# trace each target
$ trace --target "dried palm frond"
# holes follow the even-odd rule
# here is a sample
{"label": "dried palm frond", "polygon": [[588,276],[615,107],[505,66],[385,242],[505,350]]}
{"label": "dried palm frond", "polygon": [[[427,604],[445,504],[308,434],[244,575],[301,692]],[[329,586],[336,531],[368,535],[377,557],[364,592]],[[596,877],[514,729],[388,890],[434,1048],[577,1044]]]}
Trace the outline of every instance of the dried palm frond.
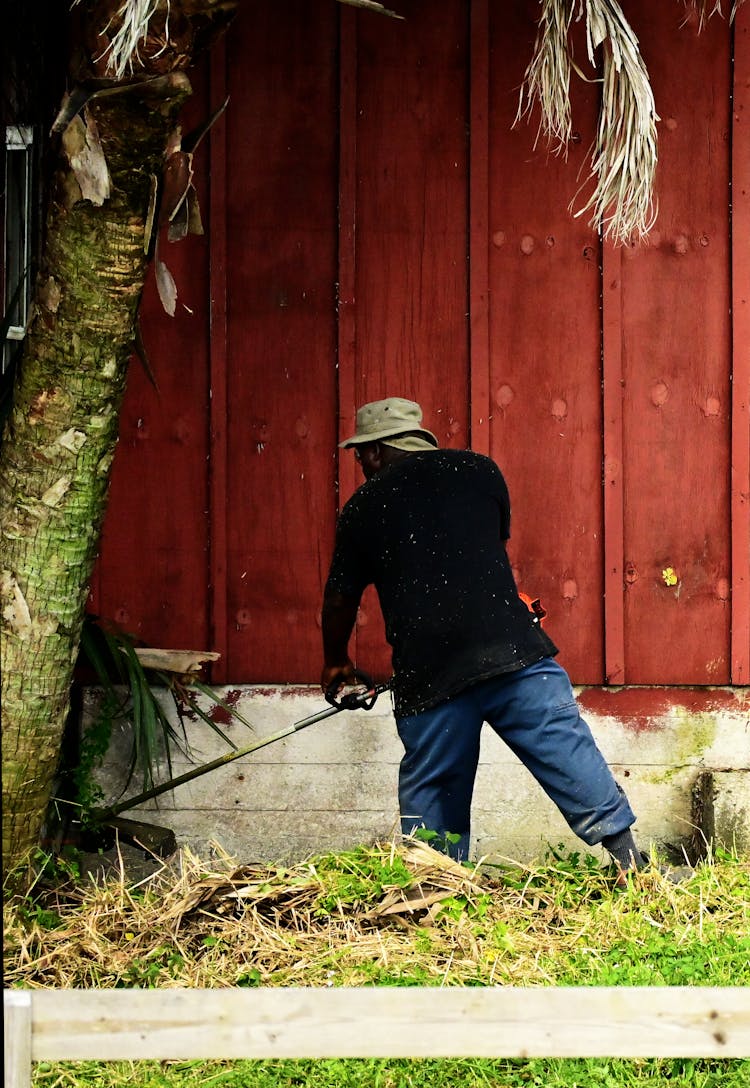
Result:
{"label": "dried palm frond", "polygon": [[[588,180],[596,178],[595,190],[576,216],[591,213],[590,225],[618,244],[647,234],[654,221],[653,183],[657,159],[656,127],[657,116],[649,78],[635,35],[616,0],[585,0],[588,55],[593,66],[597,47],[603,45],[602,80],[602,102]],[[534,54],[524,77],[515,124],[538,104],[541,114],[539,129],[555,152],[564,151],[571,137],[570,80],[572,62],[569,32],[574,13],[579,20],[584,10],[584,0],[543,0]]]}
{"label": "dried palm frond", "polygon": [[148,32],[149,23],[158,5],[158,0],[126,0],[119,12],[121,23],[111,42],[110,51],[109,66],[117,78],[122,78],[132,64],[133,58],[138,56],[139,43],[145,40]]}
{"label": "dried palm frond", "polygon": [[[687,11],[691,11],[697,15],[698,21],[698,27],[700,31],[705,24],[714,14],[718,14],[723,17],[722,0],[682,0]],[[744,0],[734,0],[730,14],[730,22],[734,19],[738,9],[744,2]]]}
{"label": "dried palm frond", "polygon": [[[123,0],[122,4],[113,16],[104,31],[105,35],[111,26],[118,26],[101,57],[108,55],[107,71],[117,79],[121,79],[133,69],[133,60],[139,56],[139,47],[147,38],[150,22],[162,0]],[[166,27],[165,32],[167,40],[169,36],[169,14],[170,0],[166,0]]]}
{"label": "dried palm frond", "polygon": [[593,65],[596,48],[603,45],[603,75],[602,100],[589,177],[597,178],[594,191],[584,206],[574,213],[576,217],[591,212],[590,225],[602,230],[606,238],[616,243],[625,243],[634,237],[640,239],[647,235],[655,220],[654,179],[657,162],[656,109],[648,73],[638,46],[638,39],[627,21],[617,0],[586,0],[588,57]]}
{"label": "dried palm frond", "polygon": [[575,0],[543,0],[543,4],[532,59],[525,72],[514,125],[531,113],[535,103],[539,105],[541,115],[535,148],[541,134],[556,153],[566,151],[572,132],[570,97],[569,92],[571,61],[568,43],[569,29],[575,6]]}

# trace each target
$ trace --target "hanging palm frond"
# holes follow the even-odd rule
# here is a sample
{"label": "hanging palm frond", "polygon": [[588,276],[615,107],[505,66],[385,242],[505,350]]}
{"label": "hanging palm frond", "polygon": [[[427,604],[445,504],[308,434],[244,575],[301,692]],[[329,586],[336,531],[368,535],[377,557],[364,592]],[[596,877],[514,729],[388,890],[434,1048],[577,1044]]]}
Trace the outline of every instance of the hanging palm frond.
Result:
{"label": "hanging palm frond", "polygon": [[138,56],[139,44],[146,39],[150,20],[158,5],[158,0],[126,0],[116,15],[120,24],[110,42],[109,51],[108,67],[117,79],[121,79],[132,68],[133,58]]}
{"label": "hanging palm frond", "polygon": [[405,17],[397,13],[386,8],[375,0],[340,0],[338,2],[373,11],[380,14],[401,20]]}
{"label": "hanging palm frond", "polygon": [[[705,24],[714,14],[718,14],[723,17],[722,0],[683,0],[686,10],[694,12],[697,15],[699,30],[701,30]],[[733,20],[739,7],[744,3],[744,0],[734,0],[730,13],[730,21]]]}
{"label": "hanging palm frond", "polygon": [[599,46],[603,46],[603,70],[602,99],[589,176],[597,179],[594,191],[584,206],[574,213],[576,217],[591,212],[590,225],[602,230],[605,237],[617,244],[644,238],[652,227],[656,217],[654,181],[657,162],[656,109],[648,73],[638,46],[638,40],[626,19],[617,0],[586,0],[587,40],[589,60],[595,64],[595,52]]}
{"label": "hanging palm frond", "polygon": [[[593,66],[597,48],[603,46],[602,75],[602,101],[588,180],[596,178],[595,190],[576,216],[591,213],[590,224],[615,243],[646,235],[654,221],[653,184],[657,158],[655,123],[658,119],[649,79],[635,36],[616,0],[585,0],[588,55]],[[584,0],[543,0],[533,58],[526,71],[516,121],[529,114],[537,103],[541,116],[538,136],[543,133],[555,152],[564,151],[571,136],[569,85],[572,63],[569,30],[577,6],[576,20],[583,16]]]}
{"label": "hanging palm frond", "polygon": [[535,146],[542,134],[555,153],[566,152],[572,133],[570,98],[569,92],[571,61],[568,43],[569,29],[575,6],[575,0],[543,0],[542,9],[532,59],[526,70],[520,93],[518,109],[514,125],[532,112],[535,103],[539,104],[541,116]]}
{"label": "hanging palm frond", "polygon": [[[170,0],[122,0],[101,34],[105,37],[111,32],[111,37],[98,60],[106,60],[107,75],[121,80],[133,71],[135,61],[140,60],[139,51],[148,38],[153,16],[159,10],[166,11],[164,29],[159,32],[162,39],[161,51],[166,50],[170,43],[169,19],[170,11]],[[404,18],[375,0],[339,0],[339,2],[370,10],[379,14],[398,19]],[[73,0],[73,7],[81,1]],[[151,52],[152,57],[160,54]]]}
{"label": "hanging palm frond", "polygon": [[[594,65],[596,49],[602,46],[602,101],[587,182],[595,178],[595,190],[574,216],[590,213],[589,223],[616,244],[646,237],[656,218],[654,183],[657,160],[656,107],[648,73],[636,37],[617,0],[541,0],[541,11],[533,54],[525,73],[515,123],[530,114],[536,104],[541,116],[537,138],[542,134],[554,152],[565,152],[572,133],[569,89],[572,61],[569,31],[574,16],[580,20],[585,9],[589,61]],[[695,14],[700,30],[715,13],[723,16],[722,0],[681,0],[686,10]],[[730,13],[731,21],[744,0],[734,0]]]}
{"label": "hanging palm frond", "polygon": [[[122,79],[133,70],[133,60],[139,56],[139,47],[147,38],[150,22],[159,5],[166,6],[166,39],[169,39],[169,16],[170,0],[124,0],[110,19],[102,33],[105,36],[109,30],[117,27],[98,60],[107,59],[107,73],[117,79]],[[73,7],[81,0],[73,0]]]}

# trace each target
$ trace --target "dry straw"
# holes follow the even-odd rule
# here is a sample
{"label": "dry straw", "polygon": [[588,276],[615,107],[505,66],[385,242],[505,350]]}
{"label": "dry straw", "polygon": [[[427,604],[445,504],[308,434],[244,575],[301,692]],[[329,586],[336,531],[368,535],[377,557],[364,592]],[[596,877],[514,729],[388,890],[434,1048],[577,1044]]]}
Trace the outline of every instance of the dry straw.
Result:
{"label": "dry straw", "polygon": [[575,216],[591,213],[590,225],[603,230],[604,236],[619,244],[627,243],[634,237],[640,239],[647,235],[656,218],[654,183],[657,161],[656,110],[648,73],[638,47],[638,41],[616,0],[586,0],[588,57],[595,65],[595,52],[602,45],[603,82],[601,106],[591,164],[591,176],[597,178],[594,192]]}
{"label": "dry straw", "polygon": [[655,871],[641,873],[623,894],[612,894],[612,876],[597,865],[483,868],[461,866],[421,842],[385,843],[287,866],[241,865],[218,849],[209,863],[185,850],[143,882],[132,884],[122,860],[109,877],[57,887],[5,904],[5,983],[11,986],[50,987],[306,985],[319,986],[408,982],[438,985],[549,984],[565,978],[566,964],[584,958],[587,980],[611,947],[633,947],[639,960],[655,934],[663,933],[678,944],[699,941],[709,962],[719,934],[745,932],[750,926],[750,867],[741,865],[707,866],[686,884],[672,885]]}
{"label": "dry straw", "polygon": [[[565,153],[571,136],[570,78],[573,67],[583,79],[587,78],[573,62],[569,30],[573,19],[580,20],[585,11],[588,59],[595,68],[597,51],[601,49],[601,104],[588,175],[581,190],[593,181],[594,189],[579,209],[574,211],[576,197],[570,205],[576,217],[589,214],[589,225],[617,245],[646,238],[656,219],[655,179],[658,157],[656,124],[658,117],[649,76],[636,37],[617,0],[542,0],[539,27],[532,58],[524,76],[516,122],[531,113],[537,105],[541,114],[538,135],[543,135],[553,151]],[[723,15],[721,0],[682,0],[687,11],[693,13],[700,29],[713,14]],[[743,0],[736,0],[729,17],[733,18]]]}

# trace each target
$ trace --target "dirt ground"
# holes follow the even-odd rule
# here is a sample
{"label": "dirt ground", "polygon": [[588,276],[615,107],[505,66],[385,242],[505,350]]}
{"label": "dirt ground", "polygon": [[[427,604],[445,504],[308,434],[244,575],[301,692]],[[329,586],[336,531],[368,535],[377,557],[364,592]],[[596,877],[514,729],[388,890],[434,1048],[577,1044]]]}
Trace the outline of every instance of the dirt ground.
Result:
{"label": "dirt ground", "polygon": [[137,884],[154,876],[177,862],[178,854],[172,855],[172,858],[158,858],[139,847],[126,843],[118,843],[110,849],[93,852],[82,852],[77,858],[82,880],[92,878],[99,882],[108,877],[123,878],[127,884]]}

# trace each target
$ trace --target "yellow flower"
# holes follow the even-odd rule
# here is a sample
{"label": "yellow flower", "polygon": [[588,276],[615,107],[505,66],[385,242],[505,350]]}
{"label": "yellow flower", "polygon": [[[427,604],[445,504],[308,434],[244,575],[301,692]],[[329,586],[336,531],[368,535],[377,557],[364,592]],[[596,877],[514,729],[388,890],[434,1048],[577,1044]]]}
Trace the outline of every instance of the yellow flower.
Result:
{"label": "yellow flower", "polygon": [[674,569],[670,566],[662,571],[662,576],[664,583],[668,586],[675,586],[678,582],[678,577]]}

